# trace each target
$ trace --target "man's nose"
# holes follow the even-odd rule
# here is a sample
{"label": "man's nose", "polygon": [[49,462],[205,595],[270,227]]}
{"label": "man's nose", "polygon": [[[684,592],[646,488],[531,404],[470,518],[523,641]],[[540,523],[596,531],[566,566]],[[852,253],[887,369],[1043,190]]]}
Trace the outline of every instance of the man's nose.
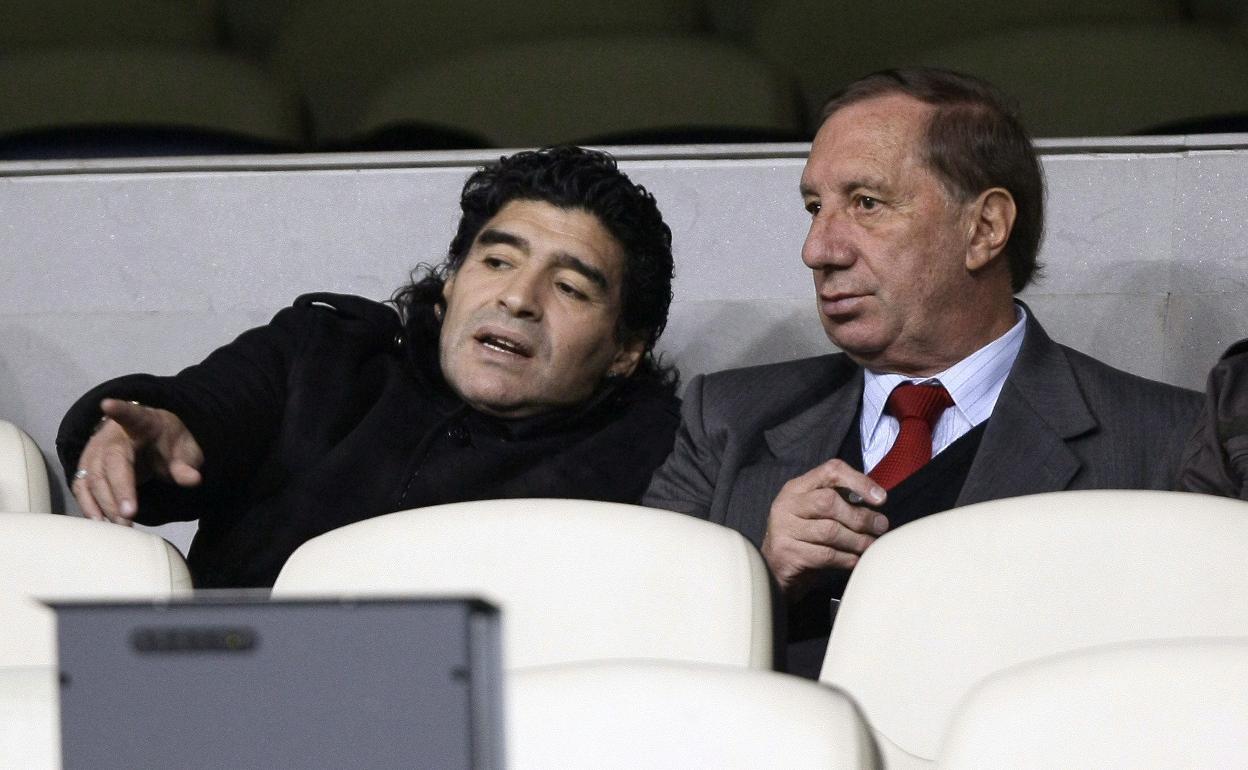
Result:
{"label": "man's nose", "polygon": [[542,313],[540,275],[521,268],[513,271],[500,290],[498,302],[508,313],[514,317],[532,320],[540,320]]}
{"label": "man's nose", "polygon": [[822,211],[812,219],[801,253],[804,264],[813,270],[848,267],[853,261],[853,249],[849,241],[846,222],[832,212]]}

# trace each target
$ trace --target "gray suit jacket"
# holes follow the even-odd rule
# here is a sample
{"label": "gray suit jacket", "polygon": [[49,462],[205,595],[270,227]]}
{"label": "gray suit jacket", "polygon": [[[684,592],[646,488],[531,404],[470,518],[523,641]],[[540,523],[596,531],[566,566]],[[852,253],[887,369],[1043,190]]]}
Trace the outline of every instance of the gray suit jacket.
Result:
{"label": "gray suit jacket", "polygon": [[[1064,489],[1123,488],[1172,489],[1182,448],[1202,404],[1198,393],[1127,374],[1051,340],[1030,312],[1023,345],[1003,388],[958,500],[958,504]],[[855,420],[863,388],[863,370],[841,353],[783,363],[733,370],[693,378],[685,392],[682,421],[673,452],[656,473],[643,500],[645,505],[683,512],[733,527],[760,546],[771,504],[784,483],[835,456]]]}

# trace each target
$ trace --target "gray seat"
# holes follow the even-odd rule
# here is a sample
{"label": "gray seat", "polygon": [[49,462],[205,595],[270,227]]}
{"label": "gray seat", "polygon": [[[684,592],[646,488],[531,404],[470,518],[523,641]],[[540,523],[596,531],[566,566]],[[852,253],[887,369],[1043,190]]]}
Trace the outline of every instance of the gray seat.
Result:
{"label": "gray seat", "polygon": [[458,129],[482,136],[494,146],[516,147],[568,142],[595,143],[667,143],[765,139],[793,142],[803,137],[804,117],[793,84],[770,66],[743,51],[704,39],[671,37],[632,37],[565,40],[508,45],[444,58],[405,72],[376,94],[356,129],[360,136],[405,123]]}
{"label": "gray seat", "polygon": [[922,51],[913,57],[917,63],[964,71],[986,78],[1019,100],[1025,122],[1037,137],[1117,135],[1155,131],[1170,124],[1189,124],[1185,131],[1199,131],[1201,121],[1248,113],[1248,43],[1210,28],[1175,24],[1132,24],[1041,27],[995,33]]}
{"label": "gray seat", "polygon": [[880,5],[845,2],[829,3],[823,0],[770,0],[760,3],[748,42],[754,49],[798,78],[811,108],[816,110],[833,91],[856,78],[876,70],[910,64],[916,50],[1001,30],[1016,30],[1044,24],[1076,24],[1093,22],[1176,21],[1180,18],[1179,3],[1168,0],[987,0],[908,0]]}
{"label": "gray seat", "polygon": [[[125,149],[130,132],[168,132],[168,154],[216,154],[217,149],[235,144],[244,151],[301,147],[304,133],[298,98],[250,61],[205,51],[175,51],[157,48],[104,49],[104,48],[33,51],[0,58],[0,92],[5,94],[5,109],[0,112],[0,147],[8,158],[22,157],[23,148],[33,156],[72,157],[82,154],[74,143],[98,137],[98,154],[148,154],[138,141],[130,152],[110,151],[110,141]],[[180,147],[177,139],[179,131],[189,138]],[[41,142],[40,137],[50,134],[53,139]],[[64,147],[57,148],[57,131]]]}
{"label": "gray seat", "polygon": [[398,73],[416,64],[472,52],[486,54],[498,45],[584,35],[679,34],[703,31],[702,20],[697,0],[641,0],[624,4],[610,0],[505,0],[472,9],[455,0],[355,0],[307,0],[291,13],[272,50],[273,67],[288,76],[307,97],[321,143],[342,141],[358,125],[365,98]]}
{"label": "gray seat", "polygon": [[216,0],[5,0],[0,6],[0,52],[7,54],[21,49],[44,47],[150,44],[180,48],[209,47],[217,43]]}

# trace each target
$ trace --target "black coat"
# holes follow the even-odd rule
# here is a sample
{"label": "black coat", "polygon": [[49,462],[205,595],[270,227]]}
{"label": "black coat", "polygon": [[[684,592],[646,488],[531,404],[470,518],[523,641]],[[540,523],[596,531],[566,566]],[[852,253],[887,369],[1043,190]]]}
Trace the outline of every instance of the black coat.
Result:
{"label": "black coat", "polygon": [[98,404],[105,397],[134,400],[171,411],[183,420],[204,451],[203,485],[188,490],[154,479],[140,488],[138,522],[148,524],[199,519],[199,528],[187,558],[197,587],[271,586],[286,559],[300,544],[331,529],[389,512],[451,502],[492,498],[551,497],[636,502],[671,447],[678,420],[678,402],[668,387],[629,379],[607,388],[579,408],[518,420],[498,420],[471,409],[447,387],[438,368],[436,327],[411,323],[405,331],[392,308],[358,297],[313,293],[301,297],[266,325],[249,331],[172,378],[138,374],[116,378],[91,390],[73,405],[62,422],[56,445],[68,479],[100,415]]}
{"label": "black coat", "polygon": [[1185,450],[1177,486],[1178,490],[1206,493],[1248,500],[1248,338],[1231,346],[1208,376],[1204,406],[1199,420]]}

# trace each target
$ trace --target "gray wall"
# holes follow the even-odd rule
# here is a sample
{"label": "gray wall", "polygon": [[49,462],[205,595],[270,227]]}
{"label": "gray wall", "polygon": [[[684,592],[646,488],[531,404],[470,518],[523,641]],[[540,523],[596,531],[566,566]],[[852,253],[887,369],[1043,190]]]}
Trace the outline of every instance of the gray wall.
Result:
{"label": "gray wall", "polygon": [[[22,426],[41,445],[63,490],[53,451],[57,424],[71,400],[102,379],[133,371],[173,373],[250,326],[262,323],[299,293],[321,289],[387,298],[417,262],[439,260],[454,229],[459,188],[470,169],[486,157],[473,152],[256,159],[0,164],[0,416]],[[1248,136],[1138,140],[1093,140],[1043,143],[1049,198],[1045,278],[1023,295],[1055,337],[1131,372],[1196,388],[1221,350],[1248,330]],[[815,313],[811,279],[798,257],[807,221],[796,190],[806,146],[620,150],[626,171],[654,192],[674,232],[678,273],[671,321],[662,345],[686,376],[705,371],[829,351]],[[189,541],[189,528],[164,528],[161,532],[182,547]]]}

